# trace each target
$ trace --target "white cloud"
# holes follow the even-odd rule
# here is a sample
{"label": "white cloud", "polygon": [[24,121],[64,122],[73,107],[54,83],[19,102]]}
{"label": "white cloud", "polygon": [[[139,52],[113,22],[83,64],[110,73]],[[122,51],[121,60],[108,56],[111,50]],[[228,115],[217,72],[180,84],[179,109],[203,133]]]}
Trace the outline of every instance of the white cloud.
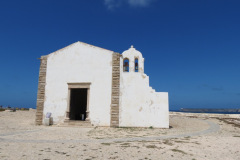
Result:
{"label": "white cloud", "polygon": [[121,6],[122,2],[122,0],[104,0],[104,2],[108,9],[112,10],[116,8]]}
{"label": "white cloud", "polygon": [[124,3],[128,4],[129,6],[138,7],[145,7],[149,5],[150,5],[150,3],[154,0],[104,0],[104,2],[108,9],[112,10],[119,7]]}

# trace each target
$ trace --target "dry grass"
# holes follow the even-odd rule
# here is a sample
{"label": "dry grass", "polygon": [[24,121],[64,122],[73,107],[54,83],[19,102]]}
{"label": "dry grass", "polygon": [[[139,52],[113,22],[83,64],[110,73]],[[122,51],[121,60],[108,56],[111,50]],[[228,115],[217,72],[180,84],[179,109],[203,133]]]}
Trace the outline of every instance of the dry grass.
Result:
{"label": "dry grass", "polygon": [[179,152],[177,153],[187,154],[187,153],[181,150],[177,149],[172,149],[173,152]]}

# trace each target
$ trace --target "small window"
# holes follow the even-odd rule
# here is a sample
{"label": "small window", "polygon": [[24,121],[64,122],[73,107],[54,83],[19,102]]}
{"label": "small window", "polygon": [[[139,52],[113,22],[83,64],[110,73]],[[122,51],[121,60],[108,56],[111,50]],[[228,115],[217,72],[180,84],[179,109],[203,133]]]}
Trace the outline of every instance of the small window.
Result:
{"label": "small window", "polygon": [[129,72],[129,59],[125,58],[127,59],[124,59],[123,64],[123,71],[125,72]]}
{"label": "small window", "polygon": [[135,61],[135,72],[138,72],[139,67],[138,64],[138,58],[136,58]]}

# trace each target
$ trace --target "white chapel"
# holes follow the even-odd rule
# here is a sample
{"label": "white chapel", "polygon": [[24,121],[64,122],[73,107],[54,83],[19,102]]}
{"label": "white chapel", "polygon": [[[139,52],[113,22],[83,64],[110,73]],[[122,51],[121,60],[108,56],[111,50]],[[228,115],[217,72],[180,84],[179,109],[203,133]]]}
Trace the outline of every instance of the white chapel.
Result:
{"label": "white chapel", "polygon": [[142,127],[169,128],[169,104],[167,92],[156,92],[153,88],[149,86],[149,78],[144,72],[144,59],[141,53],[132,46],[121,54],[105,49],[81,42],[76,42],[62,49],[41,57],[37,101],[36,124],[40,125],[43,124],[46,113],[51,113],[54,124],[61,124],[73,122],[77,122],[95,126],[124,127]]}

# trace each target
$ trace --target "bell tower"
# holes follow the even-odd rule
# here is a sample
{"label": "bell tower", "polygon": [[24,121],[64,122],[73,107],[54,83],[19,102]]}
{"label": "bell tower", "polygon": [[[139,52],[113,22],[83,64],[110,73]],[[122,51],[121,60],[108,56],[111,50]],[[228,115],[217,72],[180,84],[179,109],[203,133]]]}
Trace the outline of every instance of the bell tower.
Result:
{"label": "bell tower", "polygon": [[140,52],[133,47],[133,45],[131,45],[131,47],[127,50],[122,53],[123,61],[123,72],[129,72],[144,73],[144,59],[141,53],[142,52]]}

